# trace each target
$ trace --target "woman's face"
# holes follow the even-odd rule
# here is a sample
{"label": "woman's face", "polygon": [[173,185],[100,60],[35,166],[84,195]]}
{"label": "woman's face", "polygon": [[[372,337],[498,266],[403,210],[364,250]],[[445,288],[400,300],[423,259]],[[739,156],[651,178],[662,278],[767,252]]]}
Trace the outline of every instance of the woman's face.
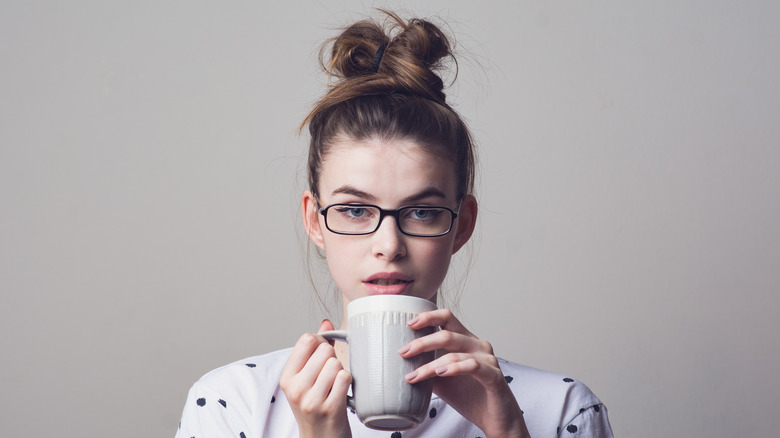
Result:
{"label": "woman's face", "polygon": [[428,152],[409,140],[338,141],[325,157],[319,178],[319,199],[315,200],[310,192],[304,192],[302,204],[305,225],[310,238],[325,254],[330,272],[343,297],[344,307],[353,299],[376,294],[401,294],[424,298],[435,302],[437,291],[444,279],[452,256],[469,238],[473,230],[476,216],[476,200],[470,195],[461,202],[459,214],[448,234],[438,237],[414,237],[403,234],[397,226],[395,217],[385,216],[376,232],[366,235],[339,235],[326,230],[324,218],[318,211],[316,201],[323,208],[333,204],[372,204],[385,209],[395,209],[405,206],[443,206],[457,211],[459,206],[456,197],[456,182],[453,162]]}

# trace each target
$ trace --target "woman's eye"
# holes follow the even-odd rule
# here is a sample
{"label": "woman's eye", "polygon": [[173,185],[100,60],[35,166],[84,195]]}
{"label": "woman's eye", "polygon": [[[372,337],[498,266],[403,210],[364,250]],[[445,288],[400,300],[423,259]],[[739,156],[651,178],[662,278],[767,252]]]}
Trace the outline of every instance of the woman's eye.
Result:
{"label": "woman's eye", "polygon": [[362,218],[367,216],[368,212],[366,208],[360,207],[344,207],[336,209],[340,214],[349,218]]}
{"label": "woman's eye", "polygon": [[366,212],[365,209],[361,208],[352,208],[348,210],[349,214],[354,217],[360,217],[364,216]]}
{"label": "woman's eye", "polygon": [[410,211],[410,216],[412,219],[423,220],[428,220],[433,218],[442,212],[437,209],[414,209]]}

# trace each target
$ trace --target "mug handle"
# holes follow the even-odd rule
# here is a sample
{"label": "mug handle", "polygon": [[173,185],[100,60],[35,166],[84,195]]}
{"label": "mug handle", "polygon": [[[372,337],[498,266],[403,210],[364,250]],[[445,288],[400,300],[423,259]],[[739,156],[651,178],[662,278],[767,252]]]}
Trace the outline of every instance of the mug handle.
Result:
{"label": "mug handle", "polygon": [[[337,340],[347,342],[347,338],[348,330],[332,330],[330,331],[326,331],[318,334],[323,337],[327,340]],[[356,410],[353,396],[347,395],[347,406],[351,408],[354,412],[355,408]]]}
{"label": "mug handle", "polygon": [[319,333],[318,334],[328,340],[340,340],[347,343],[347,338],[348,330],[330,330],[332,331],[327,331]]}

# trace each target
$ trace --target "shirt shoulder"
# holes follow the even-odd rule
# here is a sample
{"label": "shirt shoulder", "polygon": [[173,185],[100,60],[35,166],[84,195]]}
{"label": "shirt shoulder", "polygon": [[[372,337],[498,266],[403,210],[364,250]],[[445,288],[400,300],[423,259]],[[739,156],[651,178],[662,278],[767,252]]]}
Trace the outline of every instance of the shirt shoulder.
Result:
{"label": "shirt shoulder", "polygon": [[559,436],[564,430],[570,434],[579,430],[578,437],[612,437],[605,406],[586,384],[570,376],[541,370],[499,358],[499,365],[522,410],[531,436]]}
{"label": "shirt shoulder", "polygon": [[249,384],[254,388],[269,386],[275,388],[283,368],[292,352],[292,348],[287,348],[262,355],[249,357],[223,366],[208,372],[199,379],[196,384],[209,387],[244,389]]}
{"label": "shirt shoulder", "polygon": [[246,358],[218,368],[205,374],[193,384],[188,394],[177,435],[183,437],[208,435],[219,436],[230,434],[236,436],[258,436],[254,432],[258,424],[263,424],[267,419],[261,417],[268,414],[279,393],[278,381],[283,368],[293,350],[289,348],[262,355]]}

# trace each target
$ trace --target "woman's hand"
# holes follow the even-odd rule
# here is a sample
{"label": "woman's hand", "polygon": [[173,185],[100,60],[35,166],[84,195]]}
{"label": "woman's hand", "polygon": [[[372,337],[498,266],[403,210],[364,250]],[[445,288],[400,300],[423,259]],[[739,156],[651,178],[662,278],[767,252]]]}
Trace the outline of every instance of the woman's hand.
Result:
{"label": "woman's hand", "polygon": [[408,358],[427,351],[445,350],[446,354],[423,366],[406,376],[408,382],[413,383],[435,377],[433,390],[442,399],[479,428],[489,437],[529,437],[528,432],[523,418],[523,414],[500,369],[491,345],[487,342],[479,339],[466,329],[449,310],[441,309],[423,313],[409,323],[410,328],[417,329],[440,326],[441,330],[413,341],[399,351],[403,357]]}
{"label": "woman's hand", "polygon": [[[292,409],[299,427],[300,437],[328,437],[347,438],[352,436],[346,412],[346,401],[347,391],[351,381],[351,375],[344,369],[336,356],[334,348],[323,337],[312,334],[304,334],[298,340],[281,374],[280,385]],[[330,321],[324,320],[320,327],[320,332],[334,328]]]}

